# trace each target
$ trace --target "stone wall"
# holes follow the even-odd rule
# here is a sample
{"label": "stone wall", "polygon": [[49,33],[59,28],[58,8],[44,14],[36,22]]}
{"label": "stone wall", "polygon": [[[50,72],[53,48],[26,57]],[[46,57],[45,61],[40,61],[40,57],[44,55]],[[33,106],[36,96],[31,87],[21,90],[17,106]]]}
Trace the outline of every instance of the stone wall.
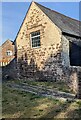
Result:
{"label": "stone wall", "polygon": [[[51,78],[50,81],[52,78],[53,77],[50,77],[57,73],[54,70],[53,72],[53,67],[57,68],[60,64],[61,60],[61,30],[53,23],[52,22],[33,2],[29,10],[22,26],[20,30],[16,40],[17,50],[18,69],[19,71],[18,76],[20,73],[20,77],[22,73],[23,75],[21,76],[28,76],[29,71],[36,71],[36,70],[30,70],[30,68],[34,69],[32,68],[34,67],[28,67],[33,65],[31,64],[35,64],[33,66],[35,65],[38,72],[37,73],[39,77],[40,75],[38,73],[42,74],[42,77],[46,78],[46,76],[50,76],[47,78]],[[31,43],[30,36],[31,32],[37,31],[39,30],[40,32],[40,38],[41,46],[37,48],[32,48]],[[51,67],[51,65],[54,61],[59,65],[55,66],[54,65],[54,63]],[[60,75],[61,74],[60,69],[59,67],[57,71]],[[27,57],[25,61],[25,56]],[[29,75],[32,76],[32,74]],[[57,77],[53,78],[56,79],[56,78]],[[27,67],[27,71],[26,69]],[[51,76],[50,74],[51,72]]]}
{"label": "stone wall", "polygon": [[[72,90],[76,93],[78,93],[78,96],[80,99],[81,95],[81,76],[80,78],[81,74],[81,66],[71,66],[70,63],[69,46],[69,42],[73,42],[74,43],[78,46],[81,47],[81,39],[76,37],[65,35],[62,37],[62,47],[63,45],[62,50],[62,63],[64,66],[65,67],[69,68],[67,69],[69,70],[65,73],[67,74],[69,79],[68,80],[68,84]],[[77,56],[76,59],[78,59]],[[80,56],[80,53],[79,54]],[[80,58],[81,60],[81,57]]]}
{"label": "stone wall", "polygon": [[69,85],[71,90],[75,92],[74,93],[78,96],[76,97],[81,98],[81,76],[80,78],[81,74],[81,67],[76,67],[70,66],[69,71],[70,75],[69,73],[69,84],[67,85]]}
{"label": "stone wall", "polygon": [[[62,67],[61,62],[61,48],[59,47],[57,52],[56,52],[53,54],[52,50],[54,50],[54,45],[51,46],[46,48],[42,48],[35,50],[37,49],[33,50],[32,48],[32,50],[27,48],[20,50],[20,54],[19,52],[20,58],[18,60],[18,67],[20,76],[26,77],[30,77],[29,76],[34,78],[35,76],[35,79],[39,78],[37,79],[48,80],[46,79],[52,80],[56,80],[57,72],[59,76],[60,74],[61,76],[61,65]],[[48,52],[49,56],[48,59],[46,56]],[[57,46],[58,48],[58,43]],[[22,54],[23,52],[23,56]]]}
{"label": "stone wall", "polygon": [[81,38],[76,36],[74,36],[64,35],[64,36],[67,40],[76,44],[79,46],[81,46]]}
{"label": "stone wall", "polygon": [[7,80],[12,80],[17,79],[17,61],[15,57],[8,65],[2,67],[2,81]]}
{"label": "stone wall", "polygon": [[62,45],[62,54],[61,52],[62,58],[62,65],[68,67],[70,66],[69,53],[69,40],[64,36],[62,36],[62,41],[61,39]]}

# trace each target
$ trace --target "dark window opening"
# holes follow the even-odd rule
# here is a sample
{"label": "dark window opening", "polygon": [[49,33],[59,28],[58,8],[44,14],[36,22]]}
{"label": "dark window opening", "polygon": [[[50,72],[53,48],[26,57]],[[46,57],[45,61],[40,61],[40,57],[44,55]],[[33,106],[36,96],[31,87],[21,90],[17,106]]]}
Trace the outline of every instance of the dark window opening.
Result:
{"label": "dark window opening", "polygon": [[11,50],[7,50],[7,53],[6,51],[7,56],[12,56],[12,51]]}
{"label": "dark window opening", "polygon": [[70,64],[72,66],[81,66],[81,47],[74,43],[70,42],[69,43],[69,50]]}

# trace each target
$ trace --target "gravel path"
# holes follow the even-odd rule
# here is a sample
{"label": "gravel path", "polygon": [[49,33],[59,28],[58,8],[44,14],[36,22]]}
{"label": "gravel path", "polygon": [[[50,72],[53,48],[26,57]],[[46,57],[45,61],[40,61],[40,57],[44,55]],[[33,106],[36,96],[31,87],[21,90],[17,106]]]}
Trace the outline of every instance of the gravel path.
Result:
{"label": "gravel path", "polygon": [[39,95],[50,97],[58,99],[67,100],[72,100],[76,97],[74,96],[76,95],[68,93],[54,90],[45,88],[44,87],[31,85],[22,83],[23,84],[14,84],[8,83],[7,86],[14,88],[14,89],[23,91],[28,92]]}

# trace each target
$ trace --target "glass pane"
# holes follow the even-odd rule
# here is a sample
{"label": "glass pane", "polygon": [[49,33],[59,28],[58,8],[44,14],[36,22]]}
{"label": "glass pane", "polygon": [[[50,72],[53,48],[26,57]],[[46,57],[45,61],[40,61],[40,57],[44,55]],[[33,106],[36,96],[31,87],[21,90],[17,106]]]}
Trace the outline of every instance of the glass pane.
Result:
{"label": "glass pane", "polygon": [[40,31],[35,32],[31,33],[31,37],[35,37],[34,36],[40,35]]}
{"label": "glass pane", "polygon": [[[40,31],[35,32],[31,33],[32,46],[33,47],[41,46],[40,45]],[[39,36],[38,37],[38,35],[39,35]]]}

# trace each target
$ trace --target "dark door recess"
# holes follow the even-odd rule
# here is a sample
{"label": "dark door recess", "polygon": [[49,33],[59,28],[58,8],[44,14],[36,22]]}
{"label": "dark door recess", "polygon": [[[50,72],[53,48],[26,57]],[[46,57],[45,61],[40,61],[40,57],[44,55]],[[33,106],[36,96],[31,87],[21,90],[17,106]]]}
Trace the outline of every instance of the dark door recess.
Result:
{"label": "dark door recess", "polygon": [[69,43],[69,50],[70,64],[72,66],[81,66],[81,47],[74,43],[70,42]]}

